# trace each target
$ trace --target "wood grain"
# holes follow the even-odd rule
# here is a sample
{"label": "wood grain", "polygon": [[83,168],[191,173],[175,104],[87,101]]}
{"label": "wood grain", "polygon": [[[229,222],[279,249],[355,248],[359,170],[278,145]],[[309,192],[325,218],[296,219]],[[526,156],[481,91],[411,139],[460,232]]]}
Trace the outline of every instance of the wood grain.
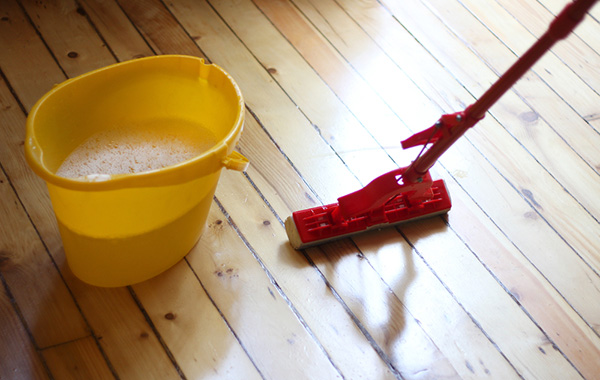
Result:
{"label": "wood grain", "polygon": [[16,301],[37,345],[42,348],[90,335],[86,324],[57,269],[39,239],[11,188],[6,177],[0,177],[0,194],[4,201],[0,210],[0,217],[4,220],[11,218],[13,231],[8,234],[4,233],[0,234],[0,251],[2,255],[2,274]]}
{"label": "wood grain", "polygon": [[[600,208],[594,194],[600,193],[600,116],[600,9],[597,5],[570,37],[559,43],[492,108],[485,118],[452,147],[431,170],[434,177],[445,179],[454,203],[449,215],[394,228],[374,231],[304,251],[294,251],[287,242],[282,221],[295,210],[317,206],[361,187],[379,174],[411,162],[419,149],[401,150],[400,141],[431,125],[441,114],[461,110],[483,93],[541,34],[567,1],[465,0],[321,0],[133,0],[5,0],[0,9],[0,378],[240,379],[358,379],[597,379],[600,371]],[[184,260],[153,279],[127,287],[110,289],[89,286],[76,279],[68,267],[45,185],[28,167],[23,154],[25,117],[38,99],[58,82],[110,64],[157,54],[183,54],[201,57],[226,69],[241,87],[246,107],[246,124],[237,150],[251,160],[246,173],[222,172],[203,237]]]}
{"label": "wood grain", "polygon": [[[2,274],[0,272],[0,277],[3,286],[0,292],[0,316],[1,320],[0,339],[2,343],[0,346],[0,354],[2,358],[0,362],[0,373],[4,377],[49,379],[48,373],[34,343],[30,337],[27,330],[17,312],[11,296],[7,291],[6,283]],[[6,258],[4,252],[0,260],[0,267],[4,268]]]}
{"label": "wood grain", "polygon": [[44,350],[43,355],[51,372],[55,378],[66,379],[107,379],[114,378],[114,375],[104,359],[95,341],[92,337],[82,339],[73,341],[58,345]]}

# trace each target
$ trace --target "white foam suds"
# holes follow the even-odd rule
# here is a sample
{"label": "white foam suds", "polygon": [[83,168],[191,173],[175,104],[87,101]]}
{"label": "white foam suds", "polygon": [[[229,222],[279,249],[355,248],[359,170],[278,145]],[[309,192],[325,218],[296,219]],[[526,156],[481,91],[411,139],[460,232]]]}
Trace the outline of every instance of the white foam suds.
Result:
{"label": "white foam suds", "polygon": [[74,150],[64,161],[56,173],[59,176],[70,178],[94,178],[99,176],[103,178],[108,175],[146,172],[177,164],[195,157],[203,153],[216,143],[213,139],[199,141],[195,139],[183,138],[173,133],[153,133],[145,131],[120,129],[113,129],[98,133],[90,137]]}

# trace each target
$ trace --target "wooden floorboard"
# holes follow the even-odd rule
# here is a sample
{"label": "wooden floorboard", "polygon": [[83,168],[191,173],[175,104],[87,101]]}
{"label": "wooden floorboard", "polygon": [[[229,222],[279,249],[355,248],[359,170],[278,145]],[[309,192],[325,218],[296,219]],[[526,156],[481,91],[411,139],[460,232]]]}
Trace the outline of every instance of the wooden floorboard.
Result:
{"label": "wooden floorboard", "polygon": [[[410,163],[419,149],[401,150],[400,141],[433,124],[441,114],[459,111],[475,101],[545,30],[567,0],[412,0],[131,0],[5,0],[0,5],[0,379],[102,379],[285,379],[600,379],[600,205],[595,195],[600,193],[600,8],[596,5],[571,36],[555,45],[432,169],[433,177],[445,179],[454,203],[448,215],[381,230],[298,252],[288,244],[283,222],[293,211],[335,201],[385,172]],[[114,63],[160,54],[190,54],[221,66],[238,82],[247,109],[244,131],[237,149],[251,161],[245,174],[223,170],[202,238],[185,259],[153,279],[124,288],[99,288],[81,282],[69,269],[45,183],[30,170],[23,154],[26,117],[37,100],[57,83]]]}

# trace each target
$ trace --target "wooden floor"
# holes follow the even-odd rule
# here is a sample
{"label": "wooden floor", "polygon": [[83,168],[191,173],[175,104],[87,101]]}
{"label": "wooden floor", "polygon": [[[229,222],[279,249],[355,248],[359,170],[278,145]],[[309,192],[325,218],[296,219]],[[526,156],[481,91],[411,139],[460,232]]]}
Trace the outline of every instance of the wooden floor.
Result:
{"label": "wooden floor", "polygon": [[[431,172],[447,182],[455,205],[449,215],[367,234],[299,252],[289,247],[282,222],[292,211],[334,201],[395,167],[407,165],[418,151],[401,151],[399,141],[429,126],[443,113],[460,111],[482,94],[542,33],[567,0],[66,0],[57,1],[1,0],[0,9],[0,379],[394,379],[600,379],[600,6],[596,6],[572,36],[560,43],[491,109],[487,117],[445,154]],[[244,133],[238,148],[252,163],[246,173],[223,171],[204,235],[186,259],[153,280],[123,288],[96,288],[80,282],[68,269],[45,184],[28,167],[23,156],[24,122],[33,104],[56,83],[108,64],[156,54],[199,55],[229,71],[241,88],[248,109]]]}

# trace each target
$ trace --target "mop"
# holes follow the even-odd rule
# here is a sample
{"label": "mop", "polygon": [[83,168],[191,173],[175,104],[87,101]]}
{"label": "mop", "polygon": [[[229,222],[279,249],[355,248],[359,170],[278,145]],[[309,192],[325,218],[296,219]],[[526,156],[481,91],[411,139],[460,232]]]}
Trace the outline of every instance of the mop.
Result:
{"label": "mop", "polygon": [[418,146],[423,146],[422,150],[410,165],[393,170],[378,177],[358,191],[340,197],[335,203],[294,212],[285,221],[286,230],[290,244],[296,249],[303,249],[374,229],[379,229],[447,213],[451,208],[451,200],[443,180],[432,180],[429,170],[444,152],[481,119],[493,104],[507,91],[558,41],[568,36],[581,21],[597,0],[577,0],[568,4],[553,21],[546,32],[474,103],[462,111],[443,115],[433,126],[415,134],[400,143],[403,149]]}

